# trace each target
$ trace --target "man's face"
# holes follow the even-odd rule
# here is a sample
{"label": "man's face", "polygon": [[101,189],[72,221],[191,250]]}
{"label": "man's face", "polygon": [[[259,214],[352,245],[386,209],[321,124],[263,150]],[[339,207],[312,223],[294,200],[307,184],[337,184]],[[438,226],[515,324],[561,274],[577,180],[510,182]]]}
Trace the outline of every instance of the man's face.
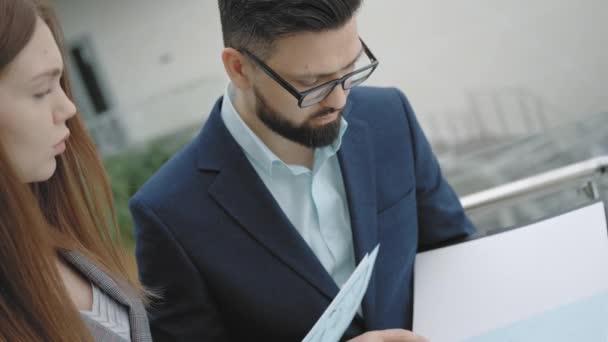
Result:
{"label": "man's face", "polygon": [[[278,40],[272,55],[264,62],[299,91],[304,91],[345,75],[357,68],[358,64],[352,62],[361,60],[362,47],[358,34],[356,20],[354,18],[342,28],[326,32],[302,33]],[[341,86],[336,86],[326,99],[310,107],[300,109],[296,99],[280,85],[264,73],[261,69],[257,68],[254,75],[253,88],[254,108],[259,119],[269,128],[285,138],[311,148],[326,146],[332,143],[339,135],[342,110],[346,103],[348,92],[343,90]]]}

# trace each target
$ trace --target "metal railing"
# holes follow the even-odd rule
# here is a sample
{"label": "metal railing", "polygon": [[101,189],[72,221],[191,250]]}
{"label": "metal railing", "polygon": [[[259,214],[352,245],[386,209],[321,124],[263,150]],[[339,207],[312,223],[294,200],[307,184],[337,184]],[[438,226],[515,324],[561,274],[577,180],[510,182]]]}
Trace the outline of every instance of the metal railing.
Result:
{"label": "metal railing", "polygon": [[595,180],[599,177],[608,174],[608,156],[602,156],[581,162],[526,178],[487,190],[465,196],[461,198],[461,202],[466,211],[470,212],[500,205],[504,205],[537,195],[545,194],[565,188],[575,183],[579,184],[579,189],[585,192],[589,199],[595,200],[599,198],[599,194]]}
{"label": "metal railing", "polygon": [[[518,138],[532,135],[546,130],[562,121],[566,121],[570,116],[556,106],[548,102],[539,95],[529,89],[518,87],[507,87],[466,91],[466,107],[445,113],[428,113],[420,118],[429,135],[433,145],[438,151],[460,155],[460,153],[510,141]],[[550,120],[547,113],[551,113]]]}

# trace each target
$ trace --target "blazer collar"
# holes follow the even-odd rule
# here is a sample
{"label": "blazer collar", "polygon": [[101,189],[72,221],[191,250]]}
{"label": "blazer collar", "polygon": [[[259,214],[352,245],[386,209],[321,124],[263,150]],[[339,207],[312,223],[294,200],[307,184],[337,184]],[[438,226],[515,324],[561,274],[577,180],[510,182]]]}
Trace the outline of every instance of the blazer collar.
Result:
{"label": "blazer collar", "polygon": [[[210,196],[234,218],[247,232],[270,252],[328,298],[333,299],[339,290],[336,284],[286,217],[249,162],[240,147],[227,130],[221,118],[221,109],[222,97],[216,103],[204,127],[196,140],[198,152],[197,166],[201,172],[217,172],[216,178],[208,189]],[[342,145],[338,154],[348,198],[356,259],[358,263],[366,253],[371,252],[377,244],[376,201],[374,161],[367,123],[350,116],[354,104],[349,100],[343,112],[349,123],[349,127],[343,137]],[[367,322],[373,316],[375,292],[375,277],[373,274],[363,303],[363,307]]]}
{"label": "blazer collar", "polygon": [[112,298],[125,306],[128,310],[132,341],[140,341],[138,342],[152,341],[148,323],[146,310],[141,302],[135,296],[134,292],[130,290],[126,283],[120,285],[90,260],[77,251],[71,251],[61,250],[59,255],[67,262],[77,270],[92,283]]}

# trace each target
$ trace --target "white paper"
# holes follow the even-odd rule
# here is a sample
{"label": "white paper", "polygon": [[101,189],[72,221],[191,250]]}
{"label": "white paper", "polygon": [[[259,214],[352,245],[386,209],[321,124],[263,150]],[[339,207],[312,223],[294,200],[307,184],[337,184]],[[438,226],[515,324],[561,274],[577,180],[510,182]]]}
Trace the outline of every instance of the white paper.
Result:
{"label": "white paper", "polygon": [[371,253],[370,255],[366,254],[334,299],[304,339],[303,342],[338,342],[352,321],[356,314],[363,298],[367,290],[379,249],[379,244]]}
{"label": "white paper", "polygon": [[447,247],[418,254],[415,266],[414,331],[436,342],[468,341],[481,342],[565,341],[608,342],[608,237],[604,204],[598,203],[569,213],[518,229]]}

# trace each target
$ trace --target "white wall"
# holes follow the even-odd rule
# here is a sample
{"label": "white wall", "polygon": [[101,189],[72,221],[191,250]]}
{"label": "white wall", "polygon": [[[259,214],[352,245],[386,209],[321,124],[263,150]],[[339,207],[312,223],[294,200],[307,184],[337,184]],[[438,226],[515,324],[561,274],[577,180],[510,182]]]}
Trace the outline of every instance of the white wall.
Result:
{"label": "white wall", "polygon": [[[437,141],[453,135],[464,136],[471,133],[466,130],[477,119],[471,116],[471,95],[479,102],[478,109],[493,122],[500,122],[500,116],[518,117],[520,95],[532,100],[531,109],[523,111],[538,111],[551,121],[580,117],[586,114],[608,110],[608,98],[604,91],[608,78],[608,50],[604,41],[608,33],[608,0],[463,0],[459,1],[435,0],[367,0],[360,14],[361,35],[381,61],[381,66],[370,82],[375,85],[396,85],[407,93],[429,135]],[[211,100],[221,93],[225,78],[220,61],[221,37],[216,0],[182,0],[178,1],[142,0],[55,0],[68,39],[76,39],[84,33],[91,34],[110,87],[122,111],[136,117],[128,126],[139,129],[138,141],[171,128],[171,124],[201,121],[208,111]],[[150,107],[175,108],[175,112],[168,121],[141,109]],[[149,105],[166,92],[176,93],[176,89],[181,93],[161,106]],[[185,84],[195,84],[199,81],[207,85],[190,87],[187,94],[178,90]],[[505,113],[500,113],[494,104],[482,105],[496,99]],[[169,56],[170,63],[161,63],[162,55]],[[199,113],[192,113],[192,108],[200,108]],[[179,111],[182,104],[187,110]]]}
{"label": "white wall", "polygon": [[213,102],[223,91],[225,77],[220,60],[221,36],[216,1],[182,0],[173,2],[153,0],[56,0],[56,7],[68,42],[77,40],[84,35],[89,35],[96,51],[98,60],[116,105],[112,115],[117,115],[128,133],[128,140],[132,143],[140,143],[150,138],[168,133],[189,125],[200,123],[204,120]]}
{"label": "white wall", "polygon": [[[558,121],[564,118],[580,118],[586,114],[608,111],[608,97],[605,90],[608,79],[608,2],[604,0],[465,0],[456,1],[434,0],[403,1],[399,0],[367,1],[361,15],[361,31],[384,64],[371,83],[397,85],[407,92],[423,123],[442,123],[450,116],[463,116],[463,111],[469,109],[466,94],[497,93],[508,101],[510,90],[516,89],[541,102],[544,114],[548,120]],[[514,105],[502,104],[508,111],[504,115],[517,115]],[[482,106],[491,116],[491,106]]]}
{"label": "white wall", "polygon": [[[140,102],[154,95],[205,75],[211,77],[224,76],[219,57],[221,44],[219,20],[215,1],[188,0],[172,1],[146,0],[58,0],[57,9],[68,41],[86,34],[92,35],[98,55],[111,86],[120,104],[127,105]],[[161,57],[166,54],[170,55],[172,60],[169,64],[162,64]]]}

